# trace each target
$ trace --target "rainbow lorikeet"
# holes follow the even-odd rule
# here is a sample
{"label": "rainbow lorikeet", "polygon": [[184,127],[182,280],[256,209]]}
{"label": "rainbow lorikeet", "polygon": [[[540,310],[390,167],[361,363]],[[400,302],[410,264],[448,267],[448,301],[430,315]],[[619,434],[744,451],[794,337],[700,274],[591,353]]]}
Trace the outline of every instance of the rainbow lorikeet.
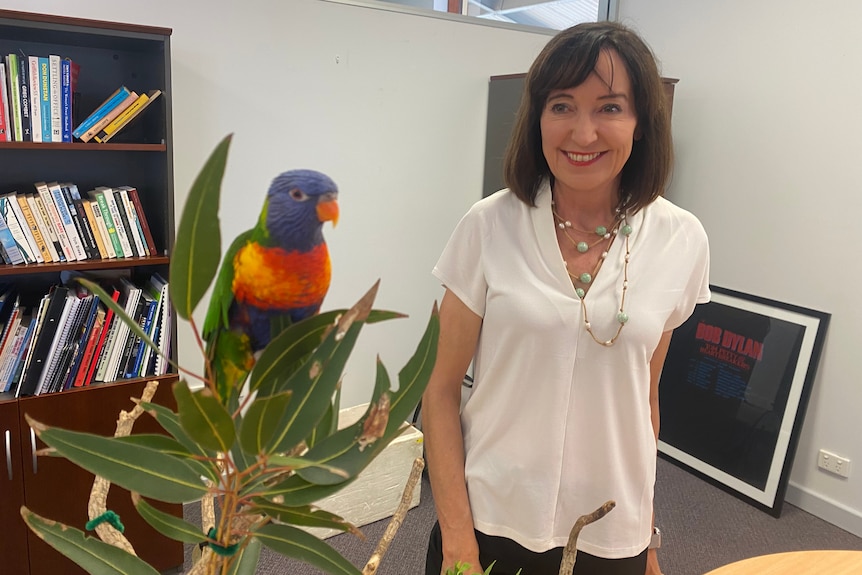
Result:
{"label": "rainbow lorikeet", "polygon": [[314,170],[292,170],[281,174],[272,181],[256,226],[238,236],[225,254],[212,295],[203,328],[203,334],[219,394],[223,398],[244,381],[254,364],[254,354],[264,348],[281,325],[297,322],[317,313],[328,290],[331,276],[331,263],[322,232],[323,222],[330,221],[335,225],[338,219],[337,186],[328,176]]}

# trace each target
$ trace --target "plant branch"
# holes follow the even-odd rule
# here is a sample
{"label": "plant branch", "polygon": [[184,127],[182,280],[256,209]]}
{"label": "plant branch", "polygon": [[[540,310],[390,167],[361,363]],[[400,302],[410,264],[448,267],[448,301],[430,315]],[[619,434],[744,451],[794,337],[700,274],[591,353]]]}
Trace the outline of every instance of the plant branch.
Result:
{"label": "plant branch", "polygon": [[575,523],[570,533],[568,541],[564,550],[559,575],[571,575],[573,571],[575,563],[577,550],[576,545],[578,536],[583,527],[602,518],[616,506],[615,501],[609,500],[600,507],[591,513],[580,517]]}
{"label": "plant branch", "polygon": [[390,544],[396,535],[412,502],[413,491],[420,478],[425,465],[424,460],[420,458],[415,459],[400,502],[396,510],[374,552],[371,556],[362,572],[362,575],[374,575],[377,571],[382,560]]}
{"label": "plant branch", "polygon": [[[114,437],[124,437],[129,435],[135,422],[144,412],[140,405],[140,401],[147,402],[151,401],[158,387],[159,382],[155,380],[147,382],[141,398],[130,412],[122,410],[119,415]],[[91,521],[106,512],[107,495],[111,485],[107,480],[100,476],[96,476],[92,487],[88,505],[88,516]],[[124,550],[136,556],[134,548],[125,536],[111,525],[107,523],[101,523],[94,529],[101,540]]]}

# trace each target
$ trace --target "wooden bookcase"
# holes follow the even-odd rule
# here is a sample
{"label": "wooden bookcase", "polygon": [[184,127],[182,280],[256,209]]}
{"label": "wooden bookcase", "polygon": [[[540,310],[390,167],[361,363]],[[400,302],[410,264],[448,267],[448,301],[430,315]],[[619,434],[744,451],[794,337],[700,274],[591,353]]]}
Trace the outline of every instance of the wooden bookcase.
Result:
{"label": "wooden bookcase", "polygon": [[[174,236],[170,52],[170,29],[0,10],[0,54],[59,55],[80,64],[73,128],[121,84],[139,93],[158,88],[164,93],[143,114],[108,143],[60,143],[0,142],[0,192],[32,192],[36,181],[73,181],[82,192],[101,186],[136,186],[159,254],[139,258],[22,265],[0,265],[0,282],[17,284],[20,294],[41,297],[50,285],[59,283],[61,271],[74,270],[128,269],[139,285],[155,271],[167,277]],[[131,397],[140,397],[145,381],[138,379],[84,387],[60,393],[16,399],[9,394],[0,394],[0,521],[0,571],[18,574],[85,573],[27,530],[18,510],[22,504],[42,515],[83,529],[88,519],[86,507],[93,476],[61,458],[33,457],[33,451],[45,446],[33,437],[24,417],[25,413],[45,424],[112,436],[120,409],[132,409]],[[162,572],[183,564],[183,546],[158,534],[142,521],[132,509],[128,492],[112,486],[107,506],[120,514],[126,534],[140,556]],[[169,384],[177,379],[175,373],[162,377],[156,401],[174,408]],[[146,414],[137,421],[135,432],[159,432],[158,425]],[[180,504],[161,507],[181,517]],[[176,358],[176,329],[173,321],[172,356]]]}

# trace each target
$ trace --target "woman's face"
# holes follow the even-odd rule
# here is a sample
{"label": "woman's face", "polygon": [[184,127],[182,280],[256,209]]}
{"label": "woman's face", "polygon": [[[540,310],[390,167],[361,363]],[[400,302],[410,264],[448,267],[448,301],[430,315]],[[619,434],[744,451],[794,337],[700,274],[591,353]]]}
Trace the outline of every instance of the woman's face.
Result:
{"label": "woman's face", "polygon": [[630,156],[637,126],[637,120],[630,80],[624,64],[614,50],[603,50],[591,75],[577,87],[551,92],[544,106],[540,121],[543,153],[556,182],[555,190],[559,193],[616,193],[621,171]]}

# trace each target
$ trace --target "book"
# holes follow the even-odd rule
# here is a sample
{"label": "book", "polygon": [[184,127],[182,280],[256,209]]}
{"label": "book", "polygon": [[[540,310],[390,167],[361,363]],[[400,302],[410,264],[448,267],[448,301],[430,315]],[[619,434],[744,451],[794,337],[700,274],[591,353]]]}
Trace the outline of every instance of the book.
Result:
{"label": "book", "polygon": [[33,202],[34,212],[40,216],[37,220],[42,227],[42,233],[49,245],[53,259],[62,262],[67,261],[49,213],[41,197],[37,192],[33,194],[27,194],[28,202]]}
{"label": "book", "polygon": [[126,216],[128,223],[128,228],[129,234],[134,242],[136,255],[143,257],[147,255],[147,250],[145,246],[143,235],[135,216],[135,212],[134,207],[128,196],[128,187],[118,187],[115,192],[115,198],[119,198],[118,206],[121,204]]}
{"label": "book", "polygon": [[61,67],[61,142],[72,142],[72,124],[73,120],[72,111],[72,80],[71,76],[72,70],[72,61],[67,58],[63,58],[60,63]]}
{"label": "book", "polygon": [[135,102],[109,124],[94,138],[97,142],[106,143],[134,119],[140,116],[143,111],[154,101],[160,96],[161,90],[152,90],[146,94],[141,94]]}
{"label": "book", "polygon": [[32,109],[34,102],[30,94],[28,66],[26,64],[26,57],[22,55],[18,57],[18,76],[21,120],[22,141],[31,141],[32,113]]}
{"label": "book", "polygon": [[105,194],[106,191],[110,192],[110,188],[101,187],[87,192],[91,199],[96,200],[103,218],[108,236],[118,258],[126,257],[123,245],[120,240],[116,225],[108,203],[108,197],[111,193]]}
{"label": "book", "polygon": [[103,239],[104,246],[109,259],[117,258],[117,254],[114,248],[114,244],[109,236],[108,230],[98,202],[94,199],[90,199],[89,201],[92,213],[97,224],[100,234]]}
{"label": "book", "polygon": [[36,263],[36,259],[31,247],[24,232],[24,228],[17,217],[13,208],[13,204],[17,204],[15,200],[10,200],[8,196],[0,196],[0,216],[5,220],[7,225],[24,260],[24,263]]}
{"label": "book", "polygon": [[[107,308],[105,318],[93,355],[88,371],[85,377],[85,381],[84,385],[88,385],[93,381],[97,381],[99,369],[103,363],[104,353],[104,349],[107,342],[108,336],[114,324],[114,313],[111,308]],[[108,291],[111,295],[111,300],[118,303],[121,293],[115,286]]]}
{"label": "book", "polygon": [[9,354],[0,368],[0,392],[8,392],[12,390],[13,381],[12,377],[21,358],[28,346],[28,340],[33,328],[32,317],[28,314],[24,314],[21,319],[17,332],[10,343]]}
{"label": "book", "polygon": [[75,260],[84,260],[88,257],[74,222],[73,221],[69,207],[65,200],[60,184],[57,182],[49,182],[47,185],[52,199],[61,220],[70,244],[73,250]]}
{"label": "book", "polygon": [[91,201],[81,199],[76,201],[80,210],[83,210],[85,218],[87,219],[97,246],[99,257],[103,259],[108,259],[108,254],[100,231],[91,207]]}
{"label": "book", "polygon": [[66,299],[69,289],[61,286],[55,286],[47,296],[47,302],[44,306],[44,314],[40,317],[35,337],[31,346],[31,352],[24,370],[17,395],[22,396],[31,396],[37,394],[51,349],[57,332],[60,319],[66,308]]}
{"label": "book", "polygon": [[122,209],[121,204],[117,202],[114,190],[110,188],[104,188],[99,190],[101,191],[106,202],[115,227],[117,236],[122,247],[122,251],[125,257],[132,257],[135,255],[133,247],[133,240],[128,236],[127,229],[127,224],[124,220],[125,213]]}
{"label": "book", "polygon": [[6,72],[6,66],[5,62],[0,62],[0,141],[12,141],[10,127],[11,129],[11,120],[10,113]]}
{"label": "book", "polygon": [[60,186],[74,222],[81,239],[84,249],[87,254],[88,259],[99,259],[100,257],[92,230],[80,207],[81,198],[76,185],[72,183],[61,183]]}
{"label": "book", "polygon": [[13,53],[6,55],[6,70],[8,86],[8,95],[12,121],[12,132],[13,138],[9,141],[24,141],[23,138],[21,118],[21,107],[20,90],[17,55]]}
{"label": "book", "polygon": [[128,196],[134,207],[134,213],[147,247],[147,251],[149,255],[157,255],[158,253],[154,241],[137,189],[130,186],[123,187],[127,192]]}
{"label": "book", "polygon": [[36,262],[39,263],[45,262],[42,256],[33,234],[17,200],[17,192],[11,192],[3,195],[9,200],[9,205],[17,218],[18,222],[22,229],[30,248],[30,252]]}
{"label": "book", "polygon": [[24,219],[34,239],[36,247],[44,262],[49,262],[53,261],[50,251],[38,225],[34,214],[27,199],[24,194],[16,194],[16,198],[20,209],[24,217]]}
{"label": "book", "polygon": [[93,319],[92,326],[88,335],[83,354],[78,368],[72,383],[72,387],[80,387],[85,385],[90,382],[86,379],[95,354],[95,350],[101,335],[105,323],[106,311],[107,308],[99,302],[97,302],[95,315]]}
{"label": "book", "polygon": [[[39,56],[29,56],[26,58],[29,74],[29,94],[35,104],[41,102],[41,84],[39,80]],[[43,139],[41,109],[41,105],[34,105],[30,112],[31,124],[31,137],[33,142],[41,142],[45,141],[50,142],[50,134],[47,135],[47,139]]]}
{"label": "book", "polygon": [[108,113],[112,109],[127,97],[130,92],[127,87],[121,86],[104,101],[77,127],[73,131],[73,136],[78,139],[91,127]]}
{"label": "book", "polygon": [[46,182],[36,182],[34,185],[41,200],[47,212],[51,223],[55,232],[62,251],[65,256],[66,261],[75,261],[78,259],[71,244],[62,219],[58,211],[54,202],[53,197]]}
{"label": "book", "polygon": [[[57,321],[39,378],[35,395],[53,392],[52,383],[62,355],[62,348],[68,338],[69,332],[80,303],[78,299],[67,288],[63,303],[63,308]],[[46,317],[47,322],[51,320]]]}
{"label": "book", "polygon": [[6,222],[6,219],[0,215],[0,243],[9,261],[8,263],[15,265],[26,263],[20,249]]}
{"label": "book", "polygon": [[62,100],[61,77],[61,58],[57,55],[48,55],[49,81],[50,90],[49,91],[51,139],[52,142],[62,142]]}
{"label": "book", "polygon": [[38,57],[38,78],[40,89],[39,97],[35,98],[31,96],[31,106],[34,108],[40,106],[42,138],[42,142],[52,142],[51,106],[49,58],[45,57]]}
{"label": "book", "polygon": [[120,114],[125,110],[138,98],[138,94],[136,92],[132,91],[126,98],[111,110],[101,119],[84,133],[79,139],[84,142],[88,142],[90,140],[102,130]]}

